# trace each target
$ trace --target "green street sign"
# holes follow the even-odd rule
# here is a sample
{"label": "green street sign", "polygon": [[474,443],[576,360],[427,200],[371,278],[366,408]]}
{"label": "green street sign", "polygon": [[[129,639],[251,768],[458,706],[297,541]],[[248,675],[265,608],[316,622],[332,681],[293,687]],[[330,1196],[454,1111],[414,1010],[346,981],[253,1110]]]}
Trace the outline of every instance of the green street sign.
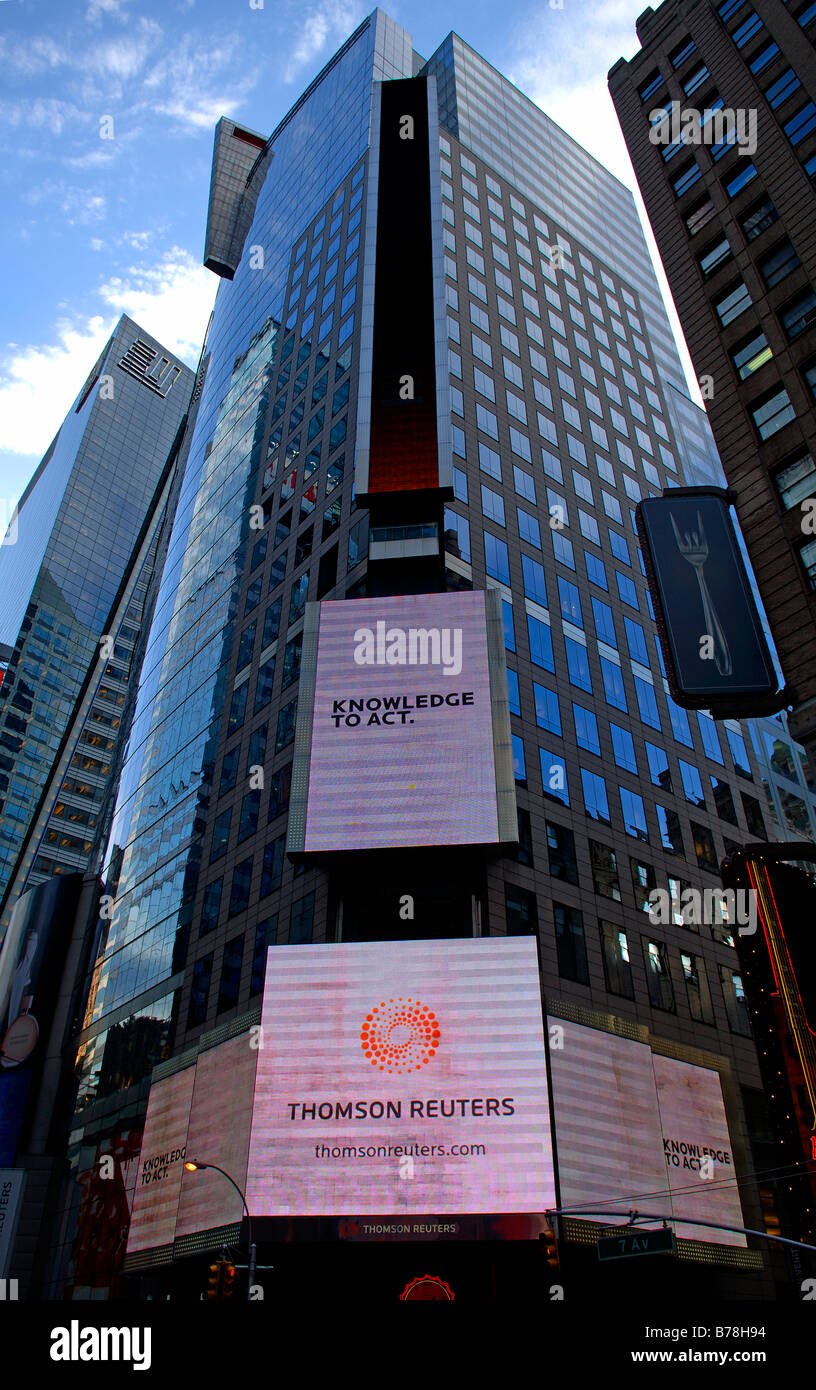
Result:
{"label": "green street sign", "polygon": [[618,1259],[645,1254],[674,1253],[675,1249],[674,1233],[670,1228],[648,1229],[633,1228],[623,1234],[599,1238],[597,1244],[598,1256],[600,1260]]}

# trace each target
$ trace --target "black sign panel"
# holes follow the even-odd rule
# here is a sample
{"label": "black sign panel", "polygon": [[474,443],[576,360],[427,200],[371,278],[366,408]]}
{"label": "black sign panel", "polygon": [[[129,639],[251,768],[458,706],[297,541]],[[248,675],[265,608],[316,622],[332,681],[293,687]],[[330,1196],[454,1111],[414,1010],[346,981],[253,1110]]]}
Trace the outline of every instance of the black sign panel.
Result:
{"label": "black sign panel", "polygon": [[645,1254],[673,1253],[675,1248],[673,1231],[669,1228],[663,1228],[652,1230],[633,1228],[629,1233],[599,1238],[597,1243],[598,1259],[605,1260],[623,1258]]}
{"label": "black sign panel", "polygon": [[670,489],[660,497],[647,499],[638,504],[636,517],[672,699],[682,707],[710,709],[721,718],[773,712],[791,702],[790,692],[778,692],[778,682],[729,513],[727,495],[719,489]]}
{"label": "black sign panel", "polygon": [[376,272],[374,308],[371,425],[367,494],[388,493],[439,488],[437,427],[428,101],[427,77],[384,82],[381,87]]}

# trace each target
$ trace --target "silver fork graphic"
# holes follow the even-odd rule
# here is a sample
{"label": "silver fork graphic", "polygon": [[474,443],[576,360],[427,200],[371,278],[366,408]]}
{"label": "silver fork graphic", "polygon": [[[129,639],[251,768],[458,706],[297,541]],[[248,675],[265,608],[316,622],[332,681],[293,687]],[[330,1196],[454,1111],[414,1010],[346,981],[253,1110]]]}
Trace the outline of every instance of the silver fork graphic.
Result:
{"label": "silver fork graphic", "polygon": [[685,538],[681,538],[674,517],[670,518],[678,550],[693,568],[695,572],[702,603],[706,634],[712,635],[714,646],[714,660],[717,671],[722,677],[732,674],[732,660],[726,639],[708,590],[703,571],[709,555],[708,543],[705,534],[699,510],[697,516],[697,532],[686,533]]}

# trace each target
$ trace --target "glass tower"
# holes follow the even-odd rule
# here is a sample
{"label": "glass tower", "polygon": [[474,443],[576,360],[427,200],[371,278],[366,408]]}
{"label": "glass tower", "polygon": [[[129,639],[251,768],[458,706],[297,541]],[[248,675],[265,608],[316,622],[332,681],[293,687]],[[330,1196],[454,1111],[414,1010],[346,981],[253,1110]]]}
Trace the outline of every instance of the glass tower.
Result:
{"label": "glass tower", "polygon": [[[130,571],[156,511],[173,444],[189,404],[194,374],[127,317],[123,316],[23,495],[14,524],[0,551],[0,646],[9,649],[8,665],[0,689],[0,908],[7,909],[24,889],[57,873],[81,870],[87,864],[121,723],[127,679],[146,586]],[[49,786],[73,728],[73,744],[65,759],[66,781]],[[90,691],[93,699],[80,728],[75,726],[76,703]],[[120,613],[116,631],[110,627],[126,590],[131,598],[128,611]]]}

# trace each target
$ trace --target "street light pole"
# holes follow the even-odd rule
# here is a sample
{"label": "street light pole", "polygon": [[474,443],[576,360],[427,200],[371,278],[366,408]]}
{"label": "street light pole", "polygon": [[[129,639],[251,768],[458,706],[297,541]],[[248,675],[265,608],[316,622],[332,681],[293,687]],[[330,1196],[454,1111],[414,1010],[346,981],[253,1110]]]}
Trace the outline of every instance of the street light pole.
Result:
{"label": "street light pole", "polygon": [[206,1163],[193,1160],[189,1160],[184,1164],[186,1171],[193,1172],[210,1168],[218,1172],[228,1180],[236,1191],[241,1199],[243,1210],[246,1215],[248,1226],[249,1251],[248,1260],[248,1282],[247,1299],[251,1302],[256,1268],[256,1249],[252,1234],[252,1219],[248,1209],[244,1193],[229,1173],[214,1163]]}

